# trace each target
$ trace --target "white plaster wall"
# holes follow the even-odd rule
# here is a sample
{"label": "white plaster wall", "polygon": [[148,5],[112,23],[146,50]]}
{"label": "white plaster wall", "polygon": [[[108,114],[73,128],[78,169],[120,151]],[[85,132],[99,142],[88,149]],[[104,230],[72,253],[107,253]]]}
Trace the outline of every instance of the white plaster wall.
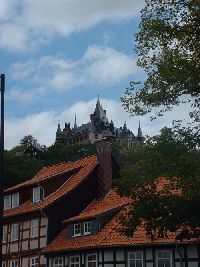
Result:
{"label": "white plaster wall", "polygon": [[153,260],[153,253],[152,249],[146,249],[146,260]]}
{"label": "white plaster wall", "polygon": [[41,254],[40,260],[40,264],[46,264],[46,260],[44,256],[42,255]]}
{"label": "white plaster wall", "polygon": [[23,237],[22,238],[24,239],[29,238],[29,231],[24,231],[23,233]]}
{"label": "white plaster wall", "polygon": [[[113,251],[111,250],[108,250],[104,251],[104,261],[113,261]],[[109,267],[108,265],[107,267]]]}
{"label": "white plaster wall", "polygon": [[124,251],[122,250],[117,250],[116,253],[116,260],[119,261],[123,261],[124,259]]}
{"label": "white plaster wall", "polygon": [[30,221],[27,221],[23,223],[23,229],[31,228],[30,227]]}
{"label": "white plaster wall", "polygon": [[44,217],[42,218],[41,219],[41,226],[45,226],[43,225],[47,226],[48,222],[48,218]]}
{"label": "white plaster wall", "polygon": [[104,264],[105,267],[113,267],[113,264]]}
{"label": "white plaster wall", "polygon": [[100,250],[99,255],[99,261],[102,262],[102,252]]}
{"label": "white plaster wall", "polygon": [[28,241],[23,241],[22,244],[22,250],[28,250]]}
{"label": "white plaster wall", "polygon": [[147,262],[146,265],[146,267],[153,267],[153,262],[149,262],[151,263]]}
{"label": "white plaster wall", "polygon": [[198,262],[188,262],[188,267],[198,267]]}
{"label": "white plaster wall", "polygon": [[190,246],[192,247],[188,247],[187,250],[188,258],[197,258],[198,256],[197,247],[195,246]]}
{"label": "white plaster wall", "polygon": [[40,241],[40,246],[41,248],[46,246],[46,236],[45,238],[41,238]]}
{"label": "white plaster wall", "polygon": [[46,235],[46,231],[47,233],[46,228],[46,227],[42,228],[40,230],[40,235],[42,236]]}
{"label": "white plaster wall", "polygon": [[22,261],[22,267],[29,266],[29,258],[23,258]]}
{"label": "white plaster wall", "polygon": [[11,244],[10,246],[10,250],[11,254],[13,252],[18,252],[18,243],[14,244]]}
{"label": "white plaster wall", "polygon": [[[175,259],[180,259],[180,256],[177,249],[175,249]],[[184,248],[179,248],[179,252],[180,251],[182,256],[184,257]]]}
{"label": "white plaster wall", "polygon": [[116,267],[125,267],[125,264],[116,264]]}
{"label": "white plaster wall", "polygon": [[184,267],[185,265],[184,261],[181,265],[180,262],[176,262],[175,265],[175,267]]}
{"label": "white plaster wall", "polygon": [[3,245],[2,248],[2,254],[6,254],[6,245]]}
{"label": "white plaster wall", "polygon": [[31,240],[30,243],[30,249],[34,249],[38,248],[38,240]]}

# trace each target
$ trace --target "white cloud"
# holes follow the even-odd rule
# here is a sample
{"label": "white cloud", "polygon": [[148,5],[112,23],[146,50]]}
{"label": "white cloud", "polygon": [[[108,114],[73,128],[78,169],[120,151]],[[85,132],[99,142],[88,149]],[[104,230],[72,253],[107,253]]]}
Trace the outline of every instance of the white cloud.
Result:
{"label": "white cloud", "polygon": [[1,0],[0,10],[1,28],[1,35],[4,38],[0,38],[0,47],[13,50],[29,50],[42,43],[46,42],[57,34],[61,36],[66,37],[75,32],[83,31],[95,26],[99,23],[107,21],[112,22],[116,22],[139,15],[139,10],[144,6],[144,0],[127,0],[123,1],[119,0],[84,0],[84,2],[81,0],[36,0],[32,1],[26,0]]}
{"label": "white cloud", "polygon": [[[53,111],[29,115],[23,118],[16,118],[6,119],[5,126],[5,143],[7,150],[14,146],[18,144],[21,138],[26,135],[31,134],[38,139],[39,143],[48,146],[55,142],[55,134],[57,126],[59,119],[63,128],[65,122],[70,122],[73,127],[75,113],[76,113],[78,126],[89,121],[89,116],[94,110],[96,102],[96,99],[93,99],[87,102],[82,101],[76,103],[71,106],[67,107],[61,112]],[[124,122],[126,121],[128,127],[132,130],[134,134],[137,134],[137,131],[139,119],[141,120],[141,124],[142,130],[144,135],[149,135],[151,136],[157,134],[162,127],[167,126],[171,126],[172,119],[181,119],[182,117],[183,111],[185,111],[185,106],[180,107],[175,109],[173,112],[169,112],[163,117],[151,122],[147,116],[139,118],[140,117],[130,117],[123,109],[120,102],[110,99],[100,99],[103,106],[107,111],[108,119],[113,121],[117,127],[123,126]]]}
{"label": "white cloud", "polygon": [[[90,84],[107,85],[116,84],[129,76],[139,73],[139,69],[136,64],[136,59],[112,48],[107,46],[97,46],[95,45],[88,48],[83,56],[79,60],[75,61],[56,56],[54,57],[50,56],[46,56],[36,60],[30,60],[24,63],[17,62],[11,66],[11,73],[13,78],[18,81],[23,80],[31,81],[36,89],[24,90],[16,88],[11,91],[11,97],[15,95],[21,95],[28,100],[35,96],[39,96],[50,90],[59,91],[69,90],[75,87],[86,84]],[[38,88],[43,88],[42,90],[37,89]]]}

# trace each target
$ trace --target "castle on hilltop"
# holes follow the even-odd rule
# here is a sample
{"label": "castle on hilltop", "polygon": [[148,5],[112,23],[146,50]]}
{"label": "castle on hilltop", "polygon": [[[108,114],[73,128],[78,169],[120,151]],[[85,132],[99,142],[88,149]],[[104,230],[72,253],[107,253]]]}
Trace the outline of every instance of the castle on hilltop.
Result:
{"label": "castle on hilltop", "polygon": [[127,129],[126,121],[123,126],[124,127],[116,128],[112,120],[109,122],[106,114],[106,110],[104,110],[100,102],[99,98],[98,98],[95,109],[94,113],[90,115],[90,120],[89,122],[78,127],[76,120],[76,115],[75,118],[74,126],[75,127],[71,128],[70,123],[65,123],[65,127],[62,131],[61,128],[60,123],[58,123],[58,127],[56,133],[56,139],[55,143],[62,144],[77,144],[94,143],[103,138],[107,138],[122,144],[129,148],[133,148],[136,144],[144,139],[140,125],[140,122],[139,124],[137,136],[134,135],[131,130]]}

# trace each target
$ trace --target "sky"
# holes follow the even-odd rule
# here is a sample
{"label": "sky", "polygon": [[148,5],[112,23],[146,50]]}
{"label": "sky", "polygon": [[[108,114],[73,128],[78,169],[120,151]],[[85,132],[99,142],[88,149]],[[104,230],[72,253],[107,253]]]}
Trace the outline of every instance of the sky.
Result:
{"label": "sky", "polygon": [[107,111],[108,119],[113,121],[116,126],[121,127],[126,120],[128,128],[137,134],[138,123],[140,119],[143,135],[156,135],[163,126],[170,126],[173,118],[182,118],[183,109],[179,108],[152,122],[148,116],[142,117],[131,117],[123,109],[120,99],[131,81],[138,81],[144,79],[144,72],[136,65],[137,57],[134,51],[134,36],[137,31],[140,20],[140,11],[144,4],[143,0],[60,0],[0,0],[0,72],[6,74],[5,119],[5,147],[9,149],[17,145],[23,136],[30,134],[37,138],[40,144],[49,146],[54,143],[57,126],[59,120],[63,128],[65,122],[70,122],[73,126],[75,114],[76,114],[78,126],[89,121],[89,116],[94,110],[98,94],[103,107]]}

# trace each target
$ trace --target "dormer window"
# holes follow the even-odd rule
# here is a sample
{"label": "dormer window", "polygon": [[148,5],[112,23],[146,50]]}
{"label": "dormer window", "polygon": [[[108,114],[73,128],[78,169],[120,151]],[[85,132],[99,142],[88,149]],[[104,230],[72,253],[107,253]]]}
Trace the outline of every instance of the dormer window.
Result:
{"label": "dormer window", "polygon": [[11,195],[8,195],[4,197],[4,210],[10,209],[11,207]]}
{"label": "dormer window", "polygon": [[37,203],[41,201],[43,198],[43,189],[42,188],[38,186],[38,187],[33,188],[33,203]]}
{"label": "dormer window", "polygon": [[12,194],[12,208],[18,207],[19,205],[19,192]]}
{"label": "dormer window", "polygon": [[83,224],[84,228],[84,235],[88,235],[91,234],[91,222],[84,222],[84,226]]}
{"label": "dormer window", "polygon": [[19,192],[9,195],[5,196],[4,199],[4,210],[11,209],[9,208],[14,208],[19,206]]}
{"label": "dormer window", "polygon": [[74,224],[74,230],[73,235],[74,237],[79,236],[81,236],[81,225],[79,222],[78,224]]}

